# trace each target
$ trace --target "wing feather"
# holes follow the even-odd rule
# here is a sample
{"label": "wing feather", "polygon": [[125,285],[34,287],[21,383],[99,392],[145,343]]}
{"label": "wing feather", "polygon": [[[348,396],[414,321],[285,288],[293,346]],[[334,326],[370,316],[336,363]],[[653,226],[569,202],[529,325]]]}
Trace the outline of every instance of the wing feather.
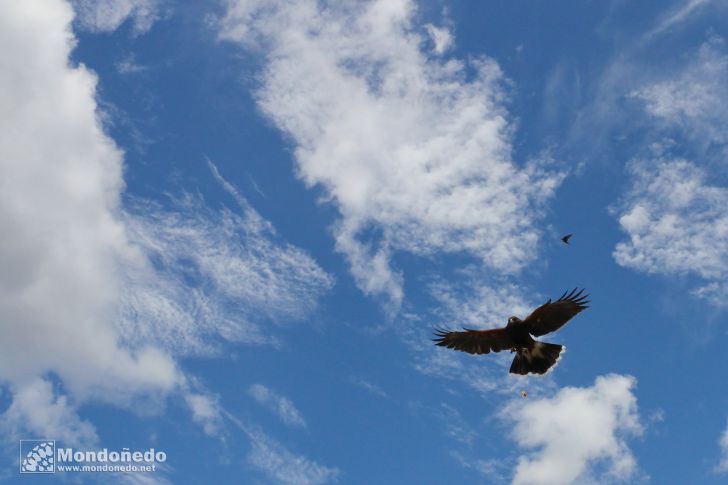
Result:
{"label": "wing feather", "polygon": [[523,322],[527,327],[531,335],[536,336],[541,336],[554,331],[561,327],[577,314],[587,308],[589,294],[583,294],[584,289],[578,290],[575,288],[574,290],[565,292],[557,300],[552,302],[550,299],[543,305],[534,310]]}
{"label": "wing feather", "polygon": [[435,330],[436,339],[432,339],[437,345],[473,354],[487,354],[491,352],[497,352],[513,348],[515,344],[505,328],[485,330],[462,329],[464,331],[452,331],[440,329]]}

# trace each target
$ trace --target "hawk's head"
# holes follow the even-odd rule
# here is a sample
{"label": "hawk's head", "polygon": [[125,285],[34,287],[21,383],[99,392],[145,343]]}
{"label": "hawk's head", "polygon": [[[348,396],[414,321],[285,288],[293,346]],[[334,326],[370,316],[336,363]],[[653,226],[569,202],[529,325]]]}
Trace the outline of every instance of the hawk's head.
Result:
{"label": "hawk's head", "polygon": [[507,325],[508,326],[516,325],[522,322],[521,319],[515,316],[510,316],[512,317],[509,317]]}

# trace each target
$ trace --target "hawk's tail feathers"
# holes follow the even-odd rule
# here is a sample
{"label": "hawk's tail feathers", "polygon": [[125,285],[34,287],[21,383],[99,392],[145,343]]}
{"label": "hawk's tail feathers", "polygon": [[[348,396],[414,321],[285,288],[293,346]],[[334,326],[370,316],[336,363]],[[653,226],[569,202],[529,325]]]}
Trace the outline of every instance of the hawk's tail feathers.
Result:
{"label": "hawk's tail feathers", "polygon": [[536,341],[532,349],[518,349],[510,369],[510,373],[525,375],[531,373],[542,375],[546,373],[556,365],[561,355],[567,349],[563,345],[540,342]]}

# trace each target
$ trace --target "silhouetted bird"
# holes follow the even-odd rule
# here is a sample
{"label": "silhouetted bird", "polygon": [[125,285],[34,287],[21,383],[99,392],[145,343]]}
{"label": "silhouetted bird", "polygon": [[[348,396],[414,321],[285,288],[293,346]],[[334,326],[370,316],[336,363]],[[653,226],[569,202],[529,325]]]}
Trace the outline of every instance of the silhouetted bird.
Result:
{"label": "silhouetted bird", "polygon": [[522,320],[515,316],[509,318],[506,327],[496,329],[482,330],[465,329],[461,331],[452,331],[436,329],[434,341],[436,345],[474,354],[486,354],[509,349],[516,354],[510,369],[510,373],[525,375],[529,373],[544,374],[557,362],[565,347],[561,345],[535,341],[532,336],[538,337],[557,330],[577,314],[587,308],[588,295],[574,289],[569,294],[565,293],[553,303],[550,298],[546,303],[534,310],[529,316]]}
{"label": "silhouetted bird", "polygon": [[570,233],[562,237],[561,239],[565,244],[569,244],[569,239],[574,235]]}

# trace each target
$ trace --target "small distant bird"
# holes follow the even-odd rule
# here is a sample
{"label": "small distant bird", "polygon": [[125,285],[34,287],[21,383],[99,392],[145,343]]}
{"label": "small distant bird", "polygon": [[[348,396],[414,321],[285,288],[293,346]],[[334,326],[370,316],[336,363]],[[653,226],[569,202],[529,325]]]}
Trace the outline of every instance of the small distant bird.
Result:
{"label": "small distant bird", "polygon": [[577,314],[587,308],[588,294],[581,295],[585,289],[579,290],[575,289],[568,293],[566,292],[557,300],[552,302],[551,299],[536,309],[523,320],[513,315],[509,318],[506,327],[487,330],[462,329],[464,331],[452,331],[436,329],[434,341],[437,345],[473,354],[485,354],[509,349],[516,353],[509,372],[522,375],[531,373],[544,374],[557,362],[565,346],[533,340],[532,336],[538,337],[557,330]]}
{"label": "small distant bird", "polygon": [[524,398],[528,396],[528,395],[527,391],[524,390],[520,391],[520,393],[521,397],[525,397]]}
{"label": "small distant bird", "polygon": [[569,243],[570,238],[574,235],[570,233],[562,237],[561,239],[564,243],[568,245]]}

